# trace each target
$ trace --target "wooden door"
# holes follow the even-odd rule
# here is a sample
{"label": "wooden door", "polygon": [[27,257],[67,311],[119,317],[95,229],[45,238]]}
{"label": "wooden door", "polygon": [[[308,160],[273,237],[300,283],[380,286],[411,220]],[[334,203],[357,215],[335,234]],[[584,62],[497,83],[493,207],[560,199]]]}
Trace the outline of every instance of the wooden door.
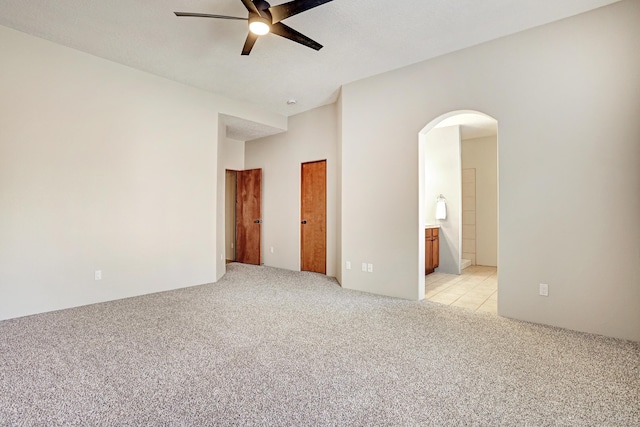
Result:
{"label": "wooden door", "polygon": [[238,171],[236,181],[236,261],[241,263],[259,265],[261,264],[261,183],[262,173],[261,169],[253,169],[255,170]]}
{"label": "wooden door", "polygon": [[326,274],[326,160],[302,164],[301,179],[301,270]]}

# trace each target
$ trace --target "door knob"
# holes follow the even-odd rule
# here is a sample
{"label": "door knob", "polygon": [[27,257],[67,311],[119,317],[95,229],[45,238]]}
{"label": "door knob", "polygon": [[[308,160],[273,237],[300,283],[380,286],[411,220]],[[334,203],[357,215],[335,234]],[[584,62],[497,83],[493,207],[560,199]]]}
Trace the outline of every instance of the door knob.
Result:
{"label": "door knob", "polygon": [[308,221],[304,220],[300,223],[303,224],[307,224],[307,222]]}
{"label": "door knob", "polygon": [[260,219],[256,220],[255,219],[254,223],[259,224],[263,223],[262,222],[262,220],[258,220]]}

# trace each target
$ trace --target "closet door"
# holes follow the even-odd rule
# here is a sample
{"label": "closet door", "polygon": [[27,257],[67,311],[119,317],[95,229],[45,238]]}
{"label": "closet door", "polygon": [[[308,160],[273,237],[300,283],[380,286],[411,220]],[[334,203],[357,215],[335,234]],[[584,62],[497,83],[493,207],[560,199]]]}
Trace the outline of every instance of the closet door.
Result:
{"label": "closet door", "polygon": [[259,265],[261,264],[261,183],[262,173],[261,169],[253,169],[255,170],[237,171],[237,178],[236,203],[236,261],[241,263]]}
{"label": "closet door", "polygon": [[326,160],[302,164],[301,181],[301,270],[326,274]]}

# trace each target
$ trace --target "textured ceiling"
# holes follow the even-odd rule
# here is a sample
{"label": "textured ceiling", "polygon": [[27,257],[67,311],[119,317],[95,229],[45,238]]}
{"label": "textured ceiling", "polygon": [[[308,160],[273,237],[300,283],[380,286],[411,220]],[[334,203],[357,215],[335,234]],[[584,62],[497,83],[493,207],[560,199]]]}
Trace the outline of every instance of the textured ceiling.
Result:
{"label": "textured ceiling", "polygon": [[226,136],[231,139],[242,141],[249,141],[255,139],[272,135],[283,132],[284,130],[232,116],[221,114],[226,128]]}
{"label": "textured ceiling", "polygon": [[[247,30],[246,21],[175,17],[172,12],[178,11],[247,16],[241,0],[108,0],[0,0],[0,24],[123,64],[232,98],[250,102],[265,109],[288,116],[335,101],[340,85],[580,13],[618,0],[380,0],[360,1],[336,0],[285,20],[286,24],[324,45],[323,50],[315,51],[274,35],[262,36],[249,56],[240,56]],[[299,102],[288,106],[286,101],[293,98]],[[272,5],[285,3],[273,0]]]}

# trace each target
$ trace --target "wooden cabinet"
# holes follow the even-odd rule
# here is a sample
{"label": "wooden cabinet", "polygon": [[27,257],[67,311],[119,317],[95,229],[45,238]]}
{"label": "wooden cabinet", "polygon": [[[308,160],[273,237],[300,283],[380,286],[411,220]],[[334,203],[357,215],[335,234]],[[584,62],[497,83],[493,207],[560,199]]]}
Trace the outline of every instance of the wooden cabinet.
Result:
{"label": "wooden cabinet", "polygon": [[438,267],[439,267],[439,229],[435,228],[437,229],[432,229],[432,234],[433,238],[432,242],[433,254],[433,267],[434,269]]}
{"label": "wooden cabinet", "polygon": [[425,275],[435,272],[433,270],[439,266],[439,228],[426,228],[425,231]]}

